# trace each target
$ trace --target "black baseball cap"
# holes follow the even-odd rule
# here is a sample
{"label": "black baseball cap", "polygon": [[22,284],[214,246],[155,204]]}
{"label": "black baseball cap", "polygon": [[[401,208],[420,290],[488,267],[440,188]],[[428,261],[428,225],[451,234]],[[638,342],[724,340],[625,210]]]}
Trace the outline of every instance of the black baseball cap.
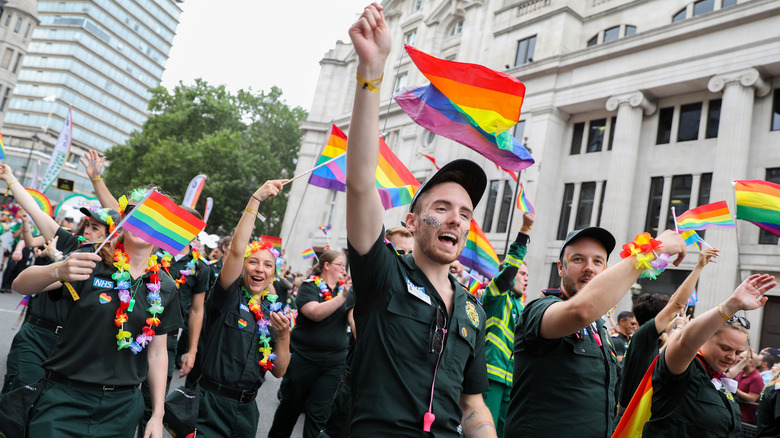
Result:
{"label": "black baseball cap", "polygon": [[[438,184],[445,182],[454,182],[460,185],[465,189],[472,201],[472,208],[476,209],[476,207],[482,197],[487,185],[487,178],[483,169],[476,163],[470,160],[464,159],[457,159],[448,163],[442,167],[429,179],[420,186],[412,200],[409,209],[410,213],[412,211],[416,202],[425,191]],[[462,172],[463,178],[453,177],[452,173],[458,171]]]}
{"label": "black baseball cap", "polygon": [[560,250],[559,259],[562,257],[565,247],[582,237],[591,237],[599,241],[604,247],[607,253],[607,259],[617,243],[613,235],[605,229],[598,227],[590,227],[588,228],[580,229],[569,232]]}
{"label": "black baseball cap", "polygon": [[85,207],[81,207],[79,210],[81,213],[94,219],[104,225],[109,226],[108,221],[108,217],[112,217],[111,218],[115,227],[121,220],[121,216],[116,210],[107,208],[102,208],[95,206],[89,208]]}

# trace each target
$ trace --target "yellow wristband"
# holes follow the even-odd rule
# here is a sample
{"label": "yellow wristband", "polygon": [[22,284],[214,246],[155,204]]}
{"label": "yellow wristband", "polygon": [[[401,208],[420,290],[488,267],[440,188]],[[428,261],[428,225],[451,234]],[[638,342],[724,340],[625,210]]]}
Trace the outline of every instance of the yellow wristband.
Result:
{"label": "yellow wristband", "polygon": [[717,308],[723,318],[727,321],[729,321],[731,318],[724,312],[723,307],[723,303],[719,304]]}
{"label": "yellow wristband", "polygon": [[102,176],[98,175],[100,176],[94,177],[96,178],[91,178],[91,182],[94,183],[95,183],[99,182],[102,178]]}
{"label": "yellow wristband", "polygon": [[58,282],[64,283],[65,282],[59,275],[58,270],[60,266],[61,263],[55,263],[54,266],[54,275]]}
{"label": "yellow wristband", "polygon": [[531,230],[531,229],[530,225],[529,227],[521,227],[521,232],[526,232]]}
{"label": "yellow wristband", "polygon": [[356,73],[356,79],[363,89],[366,89],[372,92],[378,92],[379,90],[378,86],[382,83],[383,75],[377,79],[372,80],[368,80],[364,78],[358,73]]}
{"label": "yellow wristband", "polygon": [[9,183],[7,187],[7,189],[4,196],[8,196],[9,192],[11,188],[14,183],[18,182],[18,179],[15,179]]}
{"label": "yellow wristband", "polygon": [[266,219],[262,214],[257,211],[254,210],[247,206],[245,209],[245,212],[247,212],[255,216],[259,219],[264,222],[266,221]]}

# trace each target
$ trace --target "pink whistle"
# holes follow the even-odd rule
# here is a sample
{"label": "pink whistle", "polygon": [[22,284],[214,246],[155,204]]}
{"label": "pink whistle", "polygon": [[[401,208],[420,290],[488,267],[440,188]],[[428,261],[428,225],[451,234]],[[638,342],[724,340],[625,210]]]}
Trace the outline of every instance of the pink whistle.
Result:
{"label": "pink whistle", "polygon": [[435,420],[435,415],[431,412],[426,412],[424,416],[424,426],[423,430],[426,432],[430,432],[432,424]]}

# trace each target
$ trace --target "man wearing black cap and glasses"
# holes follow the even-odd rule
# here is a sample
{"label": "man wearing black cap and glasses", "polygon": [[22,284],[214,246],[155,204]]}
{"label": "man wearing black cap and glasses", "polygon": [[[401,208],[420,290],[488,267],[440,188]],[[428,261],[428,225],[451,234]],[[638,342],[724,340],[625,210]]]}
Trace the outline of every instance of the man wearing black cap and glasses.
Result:
{"label": "man wearing black cap and glasses", "polygon": [[[507,416],[505,432],[506,436],[554,436],[609,437],[613,431],[616,406],[615,393],[617,361],[602,316],[625,295],[640,274],[635,255],[625,258],[605,271],[609,255],[615,247],[615,238],[606,230],[596,226],[570,232],[562,245],[558,262],[561,289],[546,290],[543,297],[528,303],[519,319],[515,330],[514,361],[514,384]],[[668,230],[659,236],[662,245],[657,251],[671,255],[682,254],[674,262],[678,265],[685,253],[685,244],[679,234]]]}
{"label": "man wearing black cap and glasses", "polygon": [[457,438],[460,423],[467,437],[495,437],[495,426],[480,394],[488,388],[485,358],[485,315],[477,302],[449,273],[450,263],[458,258],[465,245],[474,209],[486,188],[486,175],[478,165],[468,160],[456,160],[444,166],[417,191],[405,220],[407,227],[414,235],[413,253],[400,256],[385,246],[383,236],[383,209],[374,183],[378,156],[379,86],[390,46],[390,33],[379,6],[372,3],[349,32],[359,59],[357,70],[359,80],[352,113],[347,151],[347,227],[350,260],[356,298],[355,317],[357,336],[352,373],[352,437],[380,436],[409,437],[432,436]]}

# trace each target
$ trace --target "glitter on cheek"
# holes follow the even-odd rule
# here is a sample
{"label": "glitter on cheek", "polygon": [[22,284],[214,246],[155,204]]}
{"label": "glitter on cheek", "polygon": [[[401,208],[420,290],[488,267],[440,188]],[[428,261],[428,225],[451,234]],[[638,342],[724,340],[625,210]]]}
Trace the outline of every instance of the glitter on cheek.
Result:
{"label": "glitter on cheek", "polygon": [[435,229],[438,229],[442,224],[439,220],[424,212],[421,216],[424,222]]}

